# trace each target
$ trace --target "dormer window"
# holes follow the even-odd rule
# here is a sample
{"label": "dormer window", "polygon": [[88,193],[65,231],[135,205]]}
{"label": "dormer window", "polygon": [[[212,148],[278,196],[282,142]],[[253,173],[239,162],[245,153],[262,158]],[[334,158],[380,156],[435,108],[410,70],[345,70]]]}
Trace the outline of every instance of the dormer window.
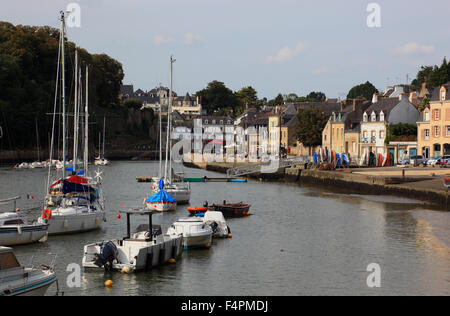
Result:
{"label": "dormer window", "polygon": [[446,97],[446,95],[445,90],[442,90],[441,93],[441,101],[445,101]]}
{"label": "dormer window", "polygon": [[372,112],[371,117],[371,122],[376,122],[376,116],[375,112]]}
{"label": "dormer window", "polygon": [[384,113],[382,112],[380,112],[380,122],[383,122],[384,120]]}
{"label": "dormer window", "polygon": [[363,121],[366,122],[368,121],[368,116],[366,112],[364,112],[363,117]]}

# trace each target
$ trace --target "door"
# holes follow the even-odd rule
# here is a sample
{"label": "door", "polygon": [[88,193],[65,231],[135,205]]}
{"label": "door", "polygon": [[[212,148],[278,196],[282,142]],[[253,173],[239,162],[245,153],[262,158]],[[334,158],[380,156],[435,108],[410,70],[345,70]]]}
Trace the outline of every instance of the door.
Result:
{"label": "door", "polygon": [[394,166],[395,162],[395,148],[389,148],[388,153],[389,151],[390,157],[390,162],[389,164],[390,166]]}
{"label": "door", "polygon": [[417,148],[410,148],[409,153],[409,157],[416,156],[417,154]]}

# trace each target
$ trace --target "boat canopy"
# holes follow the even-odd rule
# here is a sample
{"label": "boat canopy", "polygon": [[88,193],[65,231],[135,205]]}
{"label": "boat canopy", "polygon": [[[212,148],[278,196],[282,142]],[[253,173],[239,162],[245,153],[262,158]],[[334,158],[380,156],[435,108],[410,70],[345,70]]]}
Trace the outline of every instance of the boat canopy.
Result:
{"label": "boat canopy", "polygon": [[[87,179],[79,176],[75,175],[64,180],[63,183],[62,190],[63,194],[66,194],[76,192],[81,192],[85,193],[89,192],[93,192],[97,191],[86,183],[88,183]],[[59,182],[56,182],[52,187],[53,186]]]}

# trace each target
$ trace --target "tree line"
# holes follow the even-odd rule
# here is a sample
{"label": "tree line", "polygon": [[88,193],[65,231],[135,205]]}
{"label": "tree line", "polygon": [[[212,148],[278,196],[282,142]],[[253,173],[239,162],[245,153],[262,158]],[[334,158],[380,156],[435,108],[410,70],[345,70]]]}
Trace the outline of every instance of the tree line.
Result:
{"label": "tree line", "polygon": [[[15,25],[7,22],[0,22],[0,121],[4,134],[2,145],[3,149],[26,149],[36,145],[36,138],[33,132],[37,121],[42,146],[48,144],[48,135],[51,131],[51,116],[46,114],[53,112],[59,41],[59,30],[48,26],[43,27]],[[72,42],[66,42],[66,85],[68,108],[73,107],[74,59],[75,50],[78,50],[79,56],[83,62],[82,66],[89,65],[90,69],[89,78],[89,102],[91,107],[113,108],[118,107],[120,88],[124,75],[121,63],[105,54],[89,54],[85,49],[79,48]]]}

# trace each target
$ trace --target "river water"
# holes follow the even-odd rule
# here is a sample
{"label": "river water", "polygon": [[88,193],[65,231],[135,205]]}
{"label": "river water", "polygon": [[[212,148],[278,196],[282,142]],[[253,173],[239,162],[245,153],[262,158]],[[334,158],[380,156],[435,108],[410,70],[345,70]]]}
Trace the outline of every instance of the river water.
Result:
{"label": "river water", "polygon": [[[97,241],[124,237],[126,229],[125,219],[117,220],[116,215],[120,209],[137,206],[149,193],[149,183],[136,183],[135,176],[154,175],[158,169],[158,163],[146,162],[114,162],[103,169],[103,185],[107,208],[107,221],[101,231],[67,236],[50,237],[46,243],[15,247],[15,252],[21,262],[26,265],[33,257],[33,262],[48,262],[53,254],[57,255],[57,273],[60,288],[67,295],[312,295],[450,295],[450,213],[433,208],[418,201],[388,196],[369,196],[349,194],[337,189],[311,187],[305,185],[251,181],[247,183],[192,183],[191,206],[201,206],[203,202],[242,201],[252,204],[253,216],[227,220],[234,238],[214,241],[210,250],[186,250],[176,265],[168,265],[148,271],[130,274],[81,271],[81,287],[70,288],[65,284],[69,274],[65,268],[71,263],[81,264],[83,245]],[[41,201],[44,195],[47,170],[27,170],[15,171],[9,168],[0,168],[0,199],[17,195],[24,197],[17,203],[27,217],[37,218],[42,210]],[[164,230],[178,218],[187,216],[187,206],[179,206],[176,212],[154,215],[154,223],[161,224]],[[379,264],[381,271],[381,287],[371,288],[366,284],[370,273],[367,268],[370,263]],[[224,176],[212,172],[178,167],[175,171],[184,171],[186,176]],[[115,282],[113,289],[105,289],[104,282],[109,279]],[[57,288],[52,285],[47,294],[54,294]],[[33,195],[35,199],[26,199],[27,194]],[[1,211],[7,211],[3,205]]]}

